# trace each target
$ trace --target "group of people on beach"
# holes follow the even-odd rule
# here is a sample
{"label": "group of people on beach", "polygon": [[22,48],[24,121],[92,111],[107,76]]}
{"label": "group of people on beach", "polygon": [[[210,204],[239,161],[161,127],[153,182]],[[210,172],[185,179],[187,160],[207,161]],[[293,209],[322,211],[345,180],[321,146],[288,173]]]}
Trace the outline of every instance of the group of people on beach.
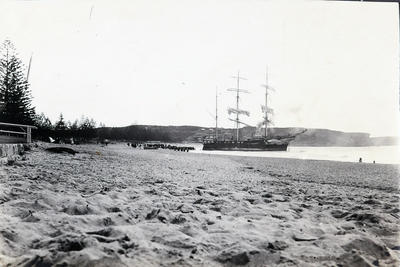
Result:
{"label": "group of people on beach", "polygon": [[142,148],[143,146],[143,144],[135,143],[127,143],[127,145],[132,147],[133,148]]}
{"label": "group of people on beach", "polygon": [[151,143],[127,143],[127,145],[134,148],[145,149],[168,149],[176,151],[179,151],[188,152],[195,149],[194,147],[183,146],[179,146],[167,144],[159,143],[153,143],[149,142]]}

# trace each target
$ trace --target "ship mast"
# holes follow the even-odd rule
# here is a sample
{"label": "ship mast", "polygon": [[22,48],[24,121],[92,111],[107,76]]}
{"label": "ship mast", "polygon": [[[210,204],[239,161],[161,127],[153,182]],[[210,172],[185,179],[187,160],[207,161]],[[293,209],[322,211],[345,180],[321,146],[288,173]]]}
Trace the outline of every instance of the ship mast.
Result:
{"label": "ship mast", "polygon": [[215,118],[216,122],[215,129],[215,138],[217,142],[218,140],[218,88],[216,88],[216,105]]}
{"label": "ship mast", "polygon": [[265,101],[265,111],[264,109],[265,114],[264,119],[265,119],[264,124],[265,122],[265,138],[267,138],[268,132],[267,127],[268,129],[268,68],[267,66],[266,73],[266,80]]}
{"label": "ship mast", "polygon": [[229,108],[228,111],[229,114],[233,113],[236,114],[236,119],[229,119],[236,123],[236,141],[239,142],[239,125],[240,123],[244,124],[245,123],[240,122],[239,117],[241,114],[249,116],[249,112],[248,111],[239,109],[239,101],[240,97],[239,94],[242,93],[250,93],[246,90],[240,89],[240,80],[246,80],[246,78],[240,76],[240,73],[239,70],[237,76],[233,76],[231,77],[237,79],[237,86],[236,88],[232,88],[226,89],[229,91],[236,92],[236,109],[234,108]]}
{"label": "ship mast", "polygon": [[266,69],[266,84],[261,86],[265,88],[265,106],[263,107],[264,117],[264,123],[265,127],[264,132],[264,137],[267,138],[268,132],[268,125],[269,121],[268,117],[268,113],[272,113],[273,112],[272,109],[268,108],[268,90],[269,90],[273,89],[268,85],[268,66]]}

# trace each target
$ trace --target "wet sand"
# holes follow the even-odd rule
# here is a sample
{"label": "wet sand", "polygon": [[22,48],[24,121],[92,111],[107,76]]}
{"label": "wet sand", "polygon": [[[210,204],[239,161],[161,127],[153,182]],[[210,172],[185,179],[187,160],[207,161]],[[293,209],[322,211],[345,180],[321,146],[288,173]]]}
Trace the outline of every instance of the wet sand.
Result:
{"label": "wet sand", "polygon": [[92,145],[71,147],[81,152],[75,155],[50,153],[39,147],[28,153],[25,160],[19,160],[12,166],[0,165],[0,265],[9,266],[159,266],[230,266],[234,265],[265,266],[398,266],[400,251],[399,168],[395,165],[368,164],[288,159],[236,157],[196,154],[164,150],[152,151],[138,150],[121,144],[104,147]]}

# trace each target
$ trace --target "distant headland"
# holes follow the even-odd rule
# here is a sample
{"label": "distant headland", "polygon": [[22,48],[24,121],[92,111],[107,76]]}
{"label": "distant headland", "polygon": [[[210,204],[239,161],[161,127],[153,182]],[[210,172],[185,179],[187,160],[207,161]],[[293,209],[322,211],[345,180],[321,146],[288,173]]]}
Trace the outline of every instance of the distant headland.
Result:
{"label": "distant headland", "polygon": [[[167,126],[145,125],[132,125],[123,127],[102,127],[96,129],[98,138],[117,140],[157,140],[171,142],[201,142],[205,137],[214,135],[215,128],[210,127],[190,126]],[[372,146],[395,145],[400,143],[399,138],[394,136],[380,137],[371,137],[369,133],[365,133],[359,132],[355,133],[338,131],[326,129],[310,129],[308,127],[306,132],[298,136],[290,144],[296,146]],[[270,133],[276,135],[283,135],[294,134],[307,128],[291,127],[287,127],[283,128],[277,127],[270,128]],[[255,127],[242,127],[240,132],[242,139],[251,138],[255,131]],[[232,138],[233,129],[229,128],[218,128],[219,136],[228,140]]]}

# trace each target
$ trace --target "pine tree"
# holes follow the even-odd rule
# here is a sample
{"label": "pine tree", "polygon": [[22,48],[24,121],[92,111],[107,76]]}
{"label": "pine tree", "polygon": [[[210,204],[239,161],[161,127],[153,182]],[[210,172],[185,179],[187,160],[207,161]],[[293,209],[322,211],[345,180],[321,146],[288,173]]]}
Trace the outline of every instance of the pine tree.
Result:
{"label": "pine tree", "polygon": [[64,119],[62,112],[59,116],[59,118],[57,122],[55,124],[55,130],[67,130],[67,125],[65,121],[64,120]]}
{"label": "pine tree", "polygon": [[29,89],[29,85],[26,79],[23,71],[24,67],[21,61],[18,57],[14,47],[11,41],[7,40],[0,46],[0,121],[4,122],[24,124],[34,124],[35,120],[35,110],[31,103],[32,99]]}
{"label": "pine tree", "polygon": [[35,124],[39,129],[50,130],[53,128],[51,121],[44,113],[40,113],[42,114],[37,115],[35,119]]}

